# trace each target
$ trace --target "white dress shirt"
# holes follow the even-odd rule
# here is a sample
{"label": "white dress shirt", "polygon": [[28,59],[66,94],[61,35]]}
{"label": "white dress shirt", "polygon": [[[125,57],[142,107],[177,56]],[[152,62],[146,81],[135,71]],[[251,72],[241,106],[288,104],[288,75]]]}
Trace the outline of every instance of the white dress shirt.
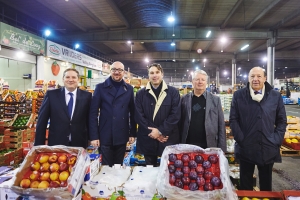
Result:
{"label": "white dress shirt", "polygon": [[[72,92],[71,93],[73,93],[73,104],[71,118],[71,120],[74,112],[74,111],[76,103],[77,88]],[[65,96],[66,104],[68,107],[68,103],[70,99],[70,94],[69,94],[70,92],[65,88]]]}

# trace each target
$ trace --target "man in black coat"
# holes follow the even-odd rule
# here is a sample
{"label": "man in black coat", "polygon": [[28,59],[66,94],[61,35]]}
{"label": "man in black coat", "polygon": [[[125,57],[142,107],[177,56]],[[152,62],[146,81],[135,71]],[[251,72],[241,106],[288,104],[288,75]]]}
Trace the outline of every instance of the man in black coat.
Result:
{"label": "man in black coat", "polygon": [[272,168],[275,162],[281,162],[280,149],[286,129],[287,122],[285,109],[282,98],[279,92],[275,91],[266,80],[265,71],[259,67],[255,67],[250,70],[248,78],[249,81],[246,87],[235,92],[233,96],[230,113],[230,126],[236,142],[235,147],[235,156],[240,159],[240,190],[253,190],[253,176],[255,165],[257,165],[259,176],[259,180],[260,190],[265,191],[272,191]]}
{"label": "man in black coat", "polygon": [[47,91],[38,115],[38,120],[36,128],[35,145],[45,145],[47,123],[50,118],[50,122],[48,140],[48,146],[57,145],[62,145],[87,148],[88,144],[88,131],[89,111],[92,94],[88,92],[78,89],[79,77],[79,73],[76,69],[70,68],[64,71],[63,76],[64,87],[57,89]]}
{"label": "man in black coat", "polygon": [[96,147],[100,146],[99,149],[102,155],[102,165],[107,165],[112,166],[115,164],[123,164],[124,157],[126,149],[126,142],[132,143],[136,134],[136,124],[134,118],[134,98],[133,87],[125,82],[123,79],[125,73],[124,66],[121,62],[117,61],[111,65],[111,75],[102,83],[97,84],[94,92],[90,109],[90,123],[89,121],[91,145]]}
{"label": "man in black coat", "polygon": [[179,131],[178,124],[180,117],[180,98],[179,91],[175,88],[166,84],[163,80],[163,70],[160,64],[153,63],[155,64],[150,65],[148,69],[149,80],[150,80],[145,88],[143,88],[137,92],[135,102],[136,110],[135,119],[138,124],[137,141],[137,151],[144,154],[146,164],[156,166],[157,164],[157,156],[161,156],[164,149],[167,145],[179,144]]}

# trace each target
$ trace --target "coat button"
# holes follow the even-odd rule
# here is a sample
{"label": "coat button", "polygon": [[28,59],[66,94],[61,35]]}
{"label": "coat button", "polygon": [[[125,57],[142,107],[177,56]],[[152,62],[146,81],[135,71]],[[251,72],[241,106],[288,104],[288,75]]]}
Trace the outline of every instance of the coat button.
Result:
{"label": "coat button", "polygon": [[261,116],[258,116],[259,119],[261,119]]}
{"label": "coat button", "polygon": [[153,105],[153,103],[150,104]]}
{"label": "coat button", "polygon": [[123,116],[123,121],[125,119]]}
{"label": "coat button", "polygon": [[112,118],[115,119],[115,117]]}

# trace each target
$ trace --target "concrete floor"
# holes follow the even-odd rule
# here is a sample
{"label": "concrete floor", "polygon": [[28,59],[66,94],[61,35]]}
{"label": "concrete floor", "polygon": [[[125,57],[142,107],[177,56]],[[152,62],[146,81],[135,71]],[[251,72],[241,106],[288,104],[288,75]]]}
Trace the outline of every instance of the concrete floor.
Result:
{"label": "concrete floor", "polygon": [[[282,163],[275,163],[273,169],[273,183],[272,187],[273,191],[292,190],[300,190],[300,156],[292,156],[290,157],[282,157]],[[296,105],[285,105],[287,115],[290,115],[300,117],[300,106]],[[257,185],[259,188],[259,181],[257,167],[255,170],[255,174],[257,178]],[[225,119],[229,120],[229,112],[225,112],[224,115]]]}

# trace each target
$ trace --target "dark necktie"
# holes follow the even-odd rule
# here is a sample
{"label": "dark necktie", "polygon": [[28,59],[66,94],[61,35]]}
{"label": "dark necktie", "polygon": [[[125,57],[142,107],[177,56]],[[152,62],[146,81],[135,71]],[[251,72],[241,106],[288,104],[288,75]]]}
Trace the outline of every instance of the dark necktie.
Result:
{"label": "dark necktie", "polygon": [[262,94],[258,91],[254,91],[254,93],[255,95],[260,94]]}
{"label": "dark necktie", "polygon": [[73,93],[67,93],[70,95],[70,99],[68,103],[68,112],[71,119],[72,114],[73,102]]}

